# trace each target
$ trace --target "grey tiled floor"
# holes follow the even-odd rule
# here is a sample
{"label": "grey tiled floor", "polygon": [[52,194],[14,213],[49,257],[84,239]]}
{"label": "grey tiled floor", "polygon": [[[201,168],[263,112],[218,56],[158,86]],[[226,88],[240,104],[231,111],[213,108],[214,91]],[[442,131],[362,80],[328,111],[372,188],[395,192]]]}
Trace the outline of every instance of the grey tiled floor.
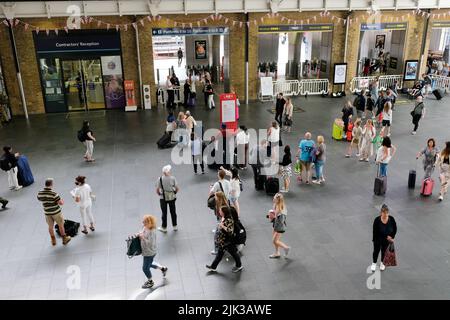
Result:
{"label": "grey tiled floor", "polygon": [[[346,143],[331,141],[331,125],[345,100],[314,97],[296,99],[295,104],[307,112],[294,114],[294,132],[283,137],[283,142],[295,146],[306,130],[324,135],[328,146],[328,159],[325,170],[327,182],[324,186],[299,186],[293,183],[291,192],[286,196],[289,213],[287,233],[283,237],[292,248],[290,259],[270,260],[267,256],[272,253],[271,228],[264,217],[271,204],[271,198],[253,189],[251,170],[243,171],[244,191],[241,197],[242,219],[248,233],[248,242],[243,255],[244,272],[237,274],[231,273],[232,261],[222,261],[217,275],[207,275],[204,265],[211,262],[213,216],[206,207],[207,188],[215,179],[215,173],[210,171],[204,176],[194,176],[190,165],[174,166],[174,173],[182,188],[177,201],[180,231],[158,234],[158,260],[169,267],[168,278],[163,280],[159,272],[153,273],[157,284],[152,291],[139,289],[144,280],[140,256],[129,260],[125,255],[125,237],[139,230],[142,215],[150,213],[160,216],[159,202],[154,192],[154,183],[163,165],[169,162],[170,150],[157,150],[155,142],[164,128],[164,113],[162,109],[128,114],[120,112],[94,112],[87,116],[83,114],[31,116],[29,123],[20,118],[7,127],[0,129],[1,144],[10,144],[29,158],[37,183],[18,192],[7,191],[6,174],[0,174],[0,195],[10,200],[9,210],[0,211],[0,299],[331,299],[450,299],[450,200],[438,204],[436,195],[422,200],[417,189],[413,192],[406,188],[408,170],[414,167],[414,157],[429,136],[435,137],[441,147],[450,137],[450,108],[447,97],[443,101],[427,100],[428,112],[416,136],[410,136],[410,101],[400,102],[394,112],[393,141],[399,149],[389,168],[388,192],[386,197],[375,197],[372,192],[375,166],[344,158]],[[93,206],[98,229],[87,237],[80,233],[67,247],[50,245],[45,222],[36,195],[46,177],[55,177],[56,189],[66,200],[63,212],[67,218],[80,221],[79,213],[69,194],[73,186],[73,178],[79,174],[86,175],[98,199]],[[366,269],[371,261],[371,227],[378,208],[384,201],[390,206],[398,224],[397,246],[399,266],[382,273],[381,290],[369,290],[366,286]],[[82,161],[83,147],[76,139],[76,132],[85,117],[89,117],[98,140],[95,146],[96,164],[87,164]],[[268,104],[253,103],[240,109],[241,122],[252,128],[265,128],[274,115],[267,112]],[[193,114],[209,127],[218,126],[218,110],[210,112],[199,105]],[[66,284],[68,277],[67,268],[72,265],[79,266],[81,271],[81,289],[69,290]],[[419,166],[419,180],[422,174]]]}

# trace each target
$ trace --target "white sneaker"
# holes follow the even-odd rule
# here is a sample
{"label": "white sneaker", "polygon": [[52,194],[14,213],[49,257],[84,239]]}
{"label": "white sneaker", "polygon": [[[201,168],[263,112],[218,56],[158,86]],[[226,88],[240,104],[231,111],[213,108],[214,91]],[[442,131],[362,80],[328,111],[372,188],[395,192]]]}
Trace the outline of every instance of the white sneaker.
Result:
{"label": "white sneaker", "polygon": [[411,133],[412,135],[416,135],[416,131],[412,131]]}
{"label": "white sneaker", "polygon": [[290,251],[290,247],[284,249],[285,255],[283,256],[288,257],[289,251]]}
{"label": "white sneaker", "polygon": [[173,226],[173,231],[178,231],[178,227],[177,226]]}
{"label": "white sneaker", "polygon": [[438,201],[443,201],[443,196],[441,194],[438,199],[440,200]]}
{"label": "white sneaker", "polygon": [[319,180],[313,180],[312,183],[319,185],[321,184],[321,181]]}
{"label": "white sneaker", "polygon": [[359,157],[361,155],[358,153],[357,152],[356,157]]}
{"label": "white sneaker", "polygon": [[371,267],[371,271],[374,272],[376,271],[376,263],[372,263]]}
{"label": "white sneaker", "polygon": [[380,266],[380,271],[384,271],[386,267],[381,261]]}
{"label": "white sneaker", "polygon": [[14,191],[17,191],[23,188],[23,186],[19,186],[15,188],[14,187]]}
{"label": "white sneaker", "polygon": [[157,228],[160,232],[167,233],[167,229],[166,228],[159,227]]}

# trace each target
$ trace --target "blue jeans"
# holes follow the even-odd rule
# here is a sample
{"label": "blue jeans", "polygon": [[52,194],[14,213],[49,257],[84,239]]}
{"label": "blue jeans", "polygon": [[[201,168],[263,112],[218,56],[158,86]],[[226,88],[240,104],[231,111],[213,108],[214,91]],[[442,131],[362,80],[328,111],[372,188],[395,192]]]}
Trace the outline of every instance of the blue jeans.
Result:
{"label": "blue jeans", "polygon": [[153,262],[155,255],[151,256],[143,256],[143,264],[142,269],[147,278],[150,279],[152,278],[151,268],[158,269],[159,267],[160,266],[153,263]]}
{"label": "blue jeans", "polygon": [[386,177],[387,175],[387,168],[388,164],[386,163],[380,163],[380,177]]}
{"label": "blue jeans", "polygon": [[319,180],[323,175],[323,171],[324,161],[319,161],[319,160],[315,162],[315,164],[316,178]]}

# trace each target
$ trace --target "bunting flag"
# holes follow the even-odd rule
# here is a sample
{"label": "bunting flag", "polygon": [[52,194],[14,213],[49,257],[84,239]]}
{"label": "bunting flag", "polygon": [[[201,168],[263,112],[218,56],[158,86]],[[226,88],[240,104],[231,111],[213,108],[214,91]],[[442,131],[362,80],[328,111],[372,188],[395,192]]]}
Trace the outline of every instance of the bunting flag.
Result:
{"label": "bunting flag", "polygon": [[7,20],[3,20],[3,23],[7,26],[9,27],[9,24]]}
{"label": "bunting flag", "polygon": [[128,27],[128,25],[126,23],[124,26],[124,30],[127,31]]}
{"label": "bunting flag", "polygon": [[144,26],[144,19],[141,19],[140,22],[141,25]]}
{"label": "bunting flag", "polygon": [[39,33],[40,29],[41,28],[37,27],[35,29],[37,35]]}
{"label": "bunting flag", "polygon": [[19,19],[15,19],[14,26],[17,26],[20,22],[20,20]]}
{"label": "bunting flag", "polygon": [[50,31],[48,30],[50,29],[46,29],[46,33],[48,37]]}
{"label": "bunting flag", "polygon": [[67,26],[65,26],[64,29],[67,34],[69,30]]}
{"label": "bunting flag", "polygon": [[253,21],[256,27],[257,24],[257,21],[256,20]]}
{"label": "bunting flag", "polygon": [[58,29],[55,29],[54,31],[57,36],[58,34]]}
{"label": "bunting flag", "polygon": [[137,23],[133,22],[132,25],[135,30],[137,29]]}
{"label": "bunting flag", "polygon": [[115,24],[117,25],[115,25],[116,31],[119,31],[120,28],[119,25]]}
{"label": "bunting flag", "polygon": [[225,24],[228,24],[229,19],[227,17],[225,20]]}
{"label": "bunting flag", "polygon": [[190,28],[192,29],[193,26],[192,23],[189,23]]}
{"label": "bunting flag", "polygon": [[200,27],[200,21],[197,21],[197,26]]}
{"label": "bunting flag", "polygon": [[147,19],[150,23],[152,20],[151,16],[149,15],[148,14]]}
{"label": "bunting flag", "polygon": [[97,23],[97,27],[100,27],[102,22],[99,20]]}
{"label": "bunting flag", "polygon": [[262,16],[260,19],[262,23],[264,22],[264,18]]}
{"label": "bunting flag", "polygon": [[[248,21],[245,23],[247,24],[247,28],[251,27],[250,26],[250,22]],[[242,22],[241,21],[240,26],[242,26]]]}
{"label": "bunting flag", "polygon": [[107,30],[111,29],[110,28],[110,24],[108,22],[106,25]]}
{"label": "bunting flag", "polygon": [[27,22],[24,26],[24,27],[25,32],[28,28],[29,24]]}
{"label": "bunting flag", "polygon": [[237,21],[233,21],[232,26],[234,27],[236,25]]}

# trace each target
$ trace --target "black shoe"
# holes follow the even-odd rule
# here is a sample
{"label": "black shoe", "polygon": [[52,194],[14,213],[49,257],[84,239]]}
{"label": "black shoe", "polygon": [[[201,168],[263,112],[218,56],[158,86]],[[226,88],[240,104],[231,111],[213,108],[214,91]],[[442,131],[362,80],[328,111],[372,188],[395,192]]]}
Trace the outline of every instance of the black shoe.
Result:
{"label": "black shoe", "polygon": [[168,268],[166,267],[162,267],[161,269],[163,277],[166,277],[166,272],[167,274]]}
{"label": "black shoe", "polygon": [[217,272],[217,269],[214,268],[210,265],[206,265],[206,268],[209,269],[210,272]]}
{"label": "black shoe", "polygon": [[147,281],[142,285],[142,289],[149,289],[153,287],[154,285],[154,284],[153,280],[149,280]]}
{"label": "black shoe", "polygon": [[1,201],[2,207],[2,209],[5,209],[7,204],[8,204],[9,201],[7,200],[3,200],[5,201]]}
{"label": "black shoe", "polygon": [[244,266],[239,266],[241,267],[233,267],[232,272],[235,273],[242,271],[243,267]]}

